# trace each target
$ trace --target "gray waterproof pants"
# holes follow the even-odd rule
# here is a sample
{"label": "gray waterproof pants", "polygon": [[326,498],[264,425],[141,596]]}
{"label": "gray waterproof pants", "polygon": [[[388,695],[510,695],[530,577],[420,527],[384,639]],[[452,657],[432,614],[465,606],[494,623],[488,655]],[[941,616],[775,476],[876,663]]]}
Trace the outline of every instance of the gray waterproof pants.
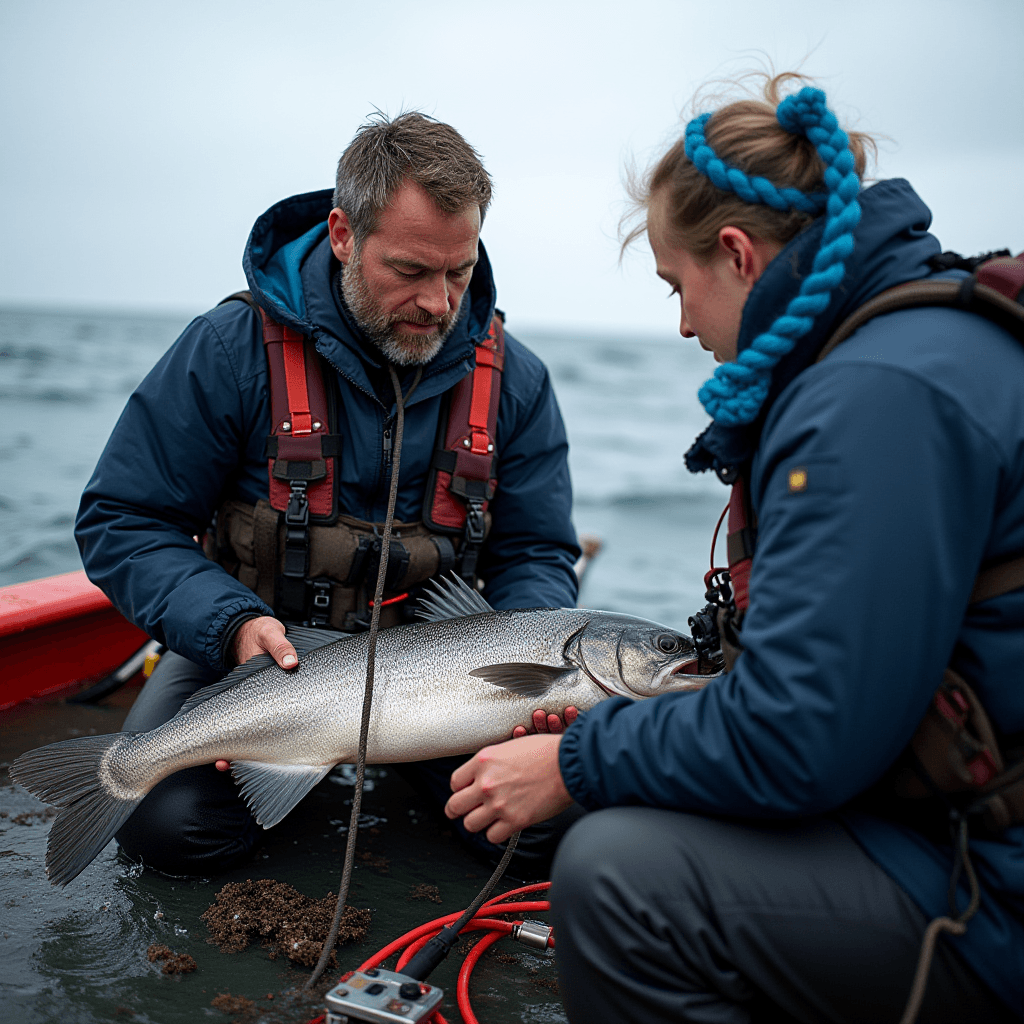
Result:
{"label": "gray waterproof pants", "polygon": [[[841,825],[825,818],[778,824],[746,824],[642,807],[605,809],[585,816],[565,837],[555,860],[551,896],[561,994],[572,1024],[679,1024],[684,1021],[741,1024],[752,1021],[851,1022],[898,1021],[909,993],[927,920],[910,897],[864,853]],[[1006,1022],[1017,1019],[964,964],[943,939],[939,942],[919,1022]]]}

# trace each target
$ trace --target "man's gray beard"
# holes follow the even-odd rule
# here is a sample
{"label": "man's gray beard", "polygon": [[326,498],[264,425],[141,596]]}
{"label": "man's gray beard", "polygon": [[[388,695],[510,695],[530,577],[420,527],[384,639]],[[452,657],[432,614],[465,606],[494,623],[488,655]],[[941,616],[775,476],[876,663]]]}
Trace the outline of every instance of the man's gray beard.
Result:
{"label": "man's gray beard", "polygon": [[[383,310],[369,291],[363,272],[358,248],[341,271],[341,288],[345,302],[353,318],[368,340],[378,347],[388,361],[397,366],[419,365],[428,363],[437,355],[458,320],[462,305],[438,319],[418,310],[414,313],[404,313],[397,318]],[[396,327],[396,319],[412,322],[437,325],[437,331],[421,336],[400,335]]]}

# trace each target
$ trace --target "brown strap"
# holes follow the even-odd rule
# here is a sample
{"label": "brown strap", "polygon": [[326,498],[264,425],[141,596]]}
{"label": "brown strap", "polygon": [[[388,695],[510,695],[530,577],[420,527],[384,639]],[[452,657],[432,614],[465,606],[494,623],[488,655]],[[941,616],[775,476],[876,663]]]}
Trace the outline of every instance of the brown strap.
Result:
{"label": "brown strap", "polygon": [[273,608],[275,602],[275,582],[279,563],[278,540],[280,513],[266,501],[260,499],[255,506],[253,525],[253,550],[257,579],[256,594]]}
{"label": "brown strap", "polygon": [[[932,306],[958,307],[984,316],[1011,330],[1015,328],[1018,336],[1024,335],[1024,307],[994,289],[971,278],[960,281],[950,280],[909,282],[884,291],[854,311],[833,333],[820,352],[816,361],[820,362],[836,347],[873,317],[905,309]],[[964,287],[969,281],[973,285],[968,291]]]}
{"label": "brown strap", "polygon": [[[816,361],[821,362],[826,356],[867,322],[877,316],[905,309],[932,306],[957,307],[986,316],[1024,338],[1024,307],[995,289],[979,282],[975,277],[961,280],[925,281],[910,282],[884,291],[854,311],[827,340]],[[1024,555],[985,570],[978,575],[969,601],[974,604],[1024,587]]]}
{"label": "brown strap", "polygon": [[972,605],[1016,590],[1024,587],[1024,555],[981,571],[977,578],[969,600]]}

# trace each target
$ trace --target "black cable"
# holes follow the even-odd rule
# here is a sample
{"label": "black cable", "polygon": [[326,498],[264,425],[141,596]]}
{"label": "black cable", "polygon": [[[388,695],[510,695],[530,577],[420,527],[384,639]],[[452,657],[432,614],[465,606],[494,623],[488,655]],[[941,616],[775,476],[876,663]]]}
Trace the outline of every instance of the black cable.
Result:
{"label": "black cable", "polygon": [[449,954],[463,928],[469,923],[489,897],[497,883],[504,873],[518,843],[520,832],[516,831],[509,839],[501,860],[478,895],[457,921],[443,929],[420,949],[404,968],[402,973],[420,981],[425,980],[429,975]]}

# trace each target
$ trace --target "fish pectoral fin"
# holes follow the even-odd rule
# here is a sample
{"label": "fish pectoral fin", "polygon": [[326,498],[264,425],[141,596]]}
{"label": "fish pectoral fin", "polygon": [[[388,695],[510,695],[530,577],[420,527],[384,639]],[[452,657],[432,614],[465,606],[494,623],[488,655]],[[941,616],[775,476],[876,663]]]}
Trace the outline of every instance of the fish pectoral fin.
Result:
{"label": "fish pectoral fin", "polygon": [[416,612],[417,617],[424,621],[433,622],[491,612],[495,611],[479,593],[468,585],[452,571],[448,576],[429,581],[431,589],[425,589],[419,600]]}
{"label": "fish pectoral fin", "polygon": [[246,761],[233,761],[231,767],[232,774],[240,783],[242,795],[259,824],[268,829],[281,821],[315,785],[325,777],[333,767],[333,763],[324,765],[288,765]]}
{"label": "fish pectoral fin", "polygon": [[536,663],[503,663],[493,665],[483,666],[473,670],[469,674],[520,695],[539,699],[562,677],[575,672],[574,668],[555,667]]}

